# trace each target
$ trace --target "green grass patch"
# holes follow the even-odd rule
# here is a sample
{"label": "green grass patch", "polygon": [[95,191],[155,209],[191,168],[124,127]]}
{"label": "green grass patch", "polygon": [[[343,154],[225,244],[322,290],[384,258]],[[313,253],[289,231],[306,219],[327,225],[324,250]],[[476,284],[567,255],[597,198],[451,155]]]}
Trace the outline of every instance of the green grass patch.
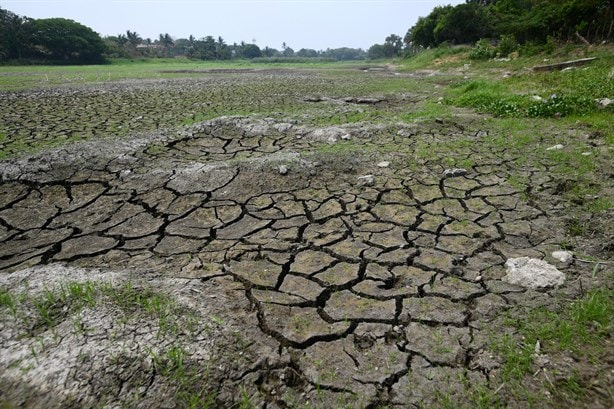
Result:
{"label": "green grass patch", "polygon": [[569,351],[577,356],[595,360],[605,352],[606,340],[612,336],[612,318],[614,314],[614,290],[602,289],[590,293],[569,305],[559,312],[553,312],[543,308],[538,308],[529,312],[526,316],[508,319],[506,323],[516,329],[523,341],[518,342],[517,337],[505,336],[498,341],[494,343],[494,350],[500,354],[504,363],[502,374],[503,380],[520,379],[534,370],[533,357],[538,340],[543,353],[559,353]]}
{"label": "green grass patch", "polygon": [[[158,323],[158,335],[168,333],[175,334],[185,330],[191,331],[195,328],[196,324],[194,315],[178,305],[169,295],[157,291],[149,287],[138,287],[129,282],[119,285],[103,282],[87,282],[67,282],[53,288],[45,288],[40,295],[31,295],[27,293],[15,293],[4,289],[0,289],[0,309],[7,309],[15,317],[19,318],[30,332],[54,328],[67,319],[77,317],[84,308],[93,308],[102,303],[110,303],[118,307],[124,315],[124,319],[135,317],[151,317]],[[83,327],[80,322],[78,327]]]}
{"label": "green grass patch", "polygon": [[557,71],[541,73],[523,72],[505,79],[491,80],[484,77],[473,80],[463,80],[456,83],[450,89],[447,102],[454,105],[472,108],[501,117],[527,117],[532,118],[549,117],[581,116],[601,112],[614,113],[614,106],[603,108],[597,104],[596,99],[606,98],[614,94],[614,76],[611,71],[612,58],[605,58],[586,67],[568,71]]}

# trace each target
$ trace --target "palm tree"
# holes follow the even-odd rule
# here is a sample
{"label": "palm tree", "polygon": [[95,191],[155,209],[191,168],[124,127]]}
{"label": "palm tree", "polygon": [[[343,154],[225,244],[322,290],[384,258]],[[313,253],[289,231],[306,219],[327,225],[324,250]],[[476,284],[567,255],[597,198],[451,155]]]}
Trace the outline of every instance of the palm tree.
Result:
{"label": "palm tree", "polygon": [[173,45],[174,43],[172,37],[167,33],[165,34],[159,34],[159,42],[163,47],[167,56],[170,54],[170,49]]}
{"label": "palm tree", "polygon": [[137,32],[132,32],[128,29],[126,32],[126,37],[128,42],[134,47],[142,43],[142,39],[140,36]]}

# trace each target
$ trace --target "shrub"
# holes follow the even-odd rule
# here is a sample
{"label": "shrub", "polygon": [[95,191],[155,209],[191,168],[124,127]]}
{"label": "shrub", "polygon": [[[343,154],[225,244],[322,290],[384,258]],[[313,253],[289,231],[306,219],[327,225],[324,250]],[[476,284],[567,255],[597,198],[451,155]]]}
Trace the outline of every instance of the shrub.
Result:
{"label": "shrub", "polygon": [[515,35],[501,35],[497,49],[498,54],[502,57],[507,56],[518,49],[518,44],[514,36]]}
{"label": "shrub", "polygon": [[496,50],[490,43],[488,39],[482,39],[477,42],[475,46],[471,51],[469,55],[469,59],[480,60],[486,60],[492,58],[496,55]]}

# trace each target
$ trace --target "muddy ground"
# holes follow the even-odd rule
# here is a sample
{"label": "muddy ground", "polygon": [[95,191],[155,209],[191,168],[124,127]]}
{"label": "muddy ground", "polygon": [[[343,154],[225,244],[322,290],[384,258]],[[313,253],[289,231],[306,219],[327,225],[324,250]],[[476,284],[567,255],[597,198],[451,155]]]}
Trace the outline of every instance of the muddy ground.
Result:
{"label": "muddy ground", "polygon": [[[486,390],[504,397],[509,392],[499,373],[504,362],[491,346],[495,340],[512,331],[504,319],[525,307],[545,306],[554,310],[607,281],[607,264],[557,262],[550,254],[570,238],[568,206],[562,196],[566,181],[550,171],[551,164],[538,154],[563,137],[595,142],[591,149],[611,156],[601,140],[581,125],[561,135],[560,129],[536,129],[532,147],[518,152],[492,142],[505,137],[481,115],[452,108],[450,117],[397,121],[393,114],[418,111],[421,101],[438,101],[438,83],[390,92],[378,92],[379,84],[403,80],[387,72],[349,72],[332,76],[306,71],[200,73],[190,78],[70,86],[1,94],[0,107],[7,136],[2,144],[11,155],[0,163],[0,286],[6,299],[0,320],[0,401],[9,407],[318,407],[458,407],[474,407],[477,391]],[[556,407],[563,404],[547,391],[548,384],[575,371],[599,381],[588,398],[595,409],[611,404],[612,362],[583,363],[552,355],[537,363],[533,407]],[[536,291],[503,282],[506,259],[525,256],[544,259],[566,273],[564,286]],[[607,215],[582,220],[591,234],[576,238],[574,252],[612,262],[612,222]],[[82,292],[70,290],[80,283],[91,289],[92,299],[78,306]],[[346,124],[342,118],[367,112],[371,120]],[[509,407],[527,407],[524,397],[509,393]],[[601,179],[610,190],[612,173]],[[372,120],[382,111],[383,121]]]}

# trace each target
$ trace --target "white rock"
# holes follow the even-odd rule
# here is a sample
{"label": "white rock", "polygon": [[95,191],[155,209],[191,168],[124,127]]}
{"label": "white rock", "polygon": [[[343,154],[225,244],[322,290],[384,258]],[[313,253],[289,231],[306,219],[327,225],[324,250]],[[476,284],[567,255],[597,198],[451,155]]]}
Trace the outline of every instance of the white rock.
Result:
{"label": "white rock", "polygon": [[467,170],[466,169],[458,168],[454,168],[452,169],[445,169],[442,173],[443,178],[447,178],[454,177],[462,176],[467,174]]}
{"label": "white rock", "polygon": [[556,150],[560,150],[564,148],[564,145],[560,144],[558,144],[547,148],[546,150],[549,151]]}
{"label": "white rock", "polygon": [[596,99],[596,101],[600,106],[605,107],[606,107],[614,103],[614,100],[613,100],[609,98],[603,98],[599,99]]}
{"label": "white rock", "polygon": [[557,260],[563,263],[568,264],[573,260],[573,253],[570,252],[565,250],[559,250],[561,251],[556,251],[552,252],[552,257]]}
{"label": "white rock", "polygon": [[588,156],[592,155],[592,152],[582,152],[581,155],[584,156]]}
{"label": "white rock", "polygon": [[565,280],[565,275],[554,266],[542,260],[525,257],[511,258],[506,261],[507,273],[502,280],[512,284],[534,289],[540,289],[552,287],[556,287],[563,284]]}
{"label": "white rock", "polygon": [[360,176],[358,179],[360,185],[367,186],[372,186],[374,183],[375,182],[374,177],[373,175],[363,175],[365,176]]}
{"label": "white rock", "polygon": [[278,168],[279,174],[284,175],[286,175],[288,173],[288,169],[287,166],[283,165],[280,165]]}
{"label": "white rock", "polygon": [[531,98],[536,101],[541,101],[544,99],[541,96],[537,95],[533,95]]}
{"label": "white rock", "polygon": [[377,164],[377,166],[382,168],[386,168],[390,166],[390,162],[388,161],[382,161]]}

